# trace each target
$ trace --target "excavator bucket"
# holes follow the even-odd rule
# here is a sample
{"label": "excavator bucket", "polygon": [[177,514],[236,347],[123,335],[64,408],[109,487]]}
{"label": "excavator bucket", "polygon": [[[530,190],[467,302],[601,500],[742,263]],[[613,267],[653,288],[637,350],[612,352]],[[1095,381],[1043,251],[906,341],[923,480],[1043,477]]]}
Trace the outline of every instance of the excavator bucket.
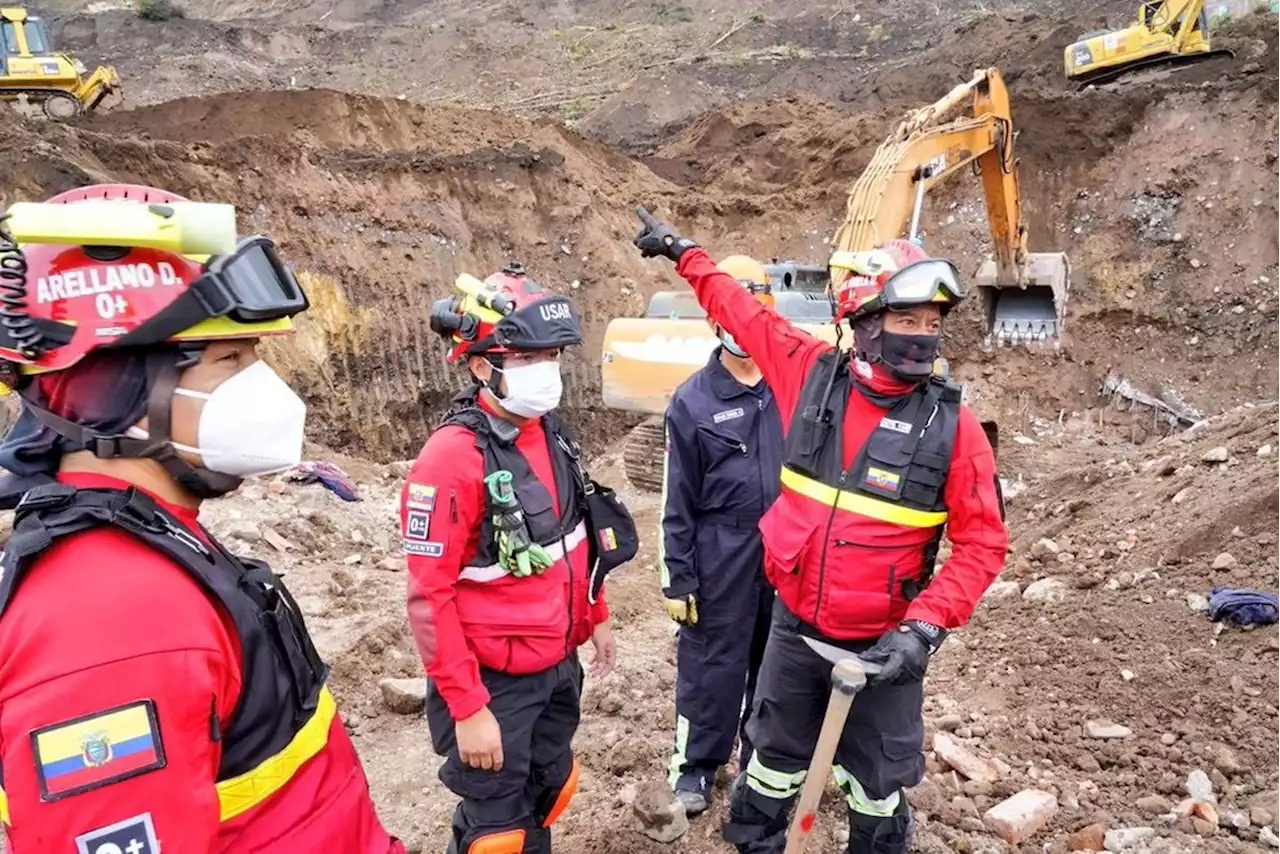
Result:
{"label": "excavator bucket", "polygon": [[998,346],[1015,345],[1050,345],[1057,349],[1061,344],[1070,280],[1070,266],[1066,253],[1028,253],[1024,281],[1001,281],[995,259],[985,261],[976,278],[977,291],[981,295],[985,317],[985,341]]}

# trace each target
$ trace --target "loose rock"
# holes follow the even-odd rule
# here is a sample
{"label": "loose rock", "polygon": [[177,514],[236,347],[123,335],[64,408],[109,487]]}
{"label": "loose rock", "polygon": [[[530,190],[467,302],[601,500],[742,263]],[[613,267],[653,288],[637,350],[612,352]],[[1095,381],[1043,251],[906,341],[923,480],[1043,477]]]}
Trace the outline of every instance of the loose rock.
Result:
{"label": "loose rock", "polygon": [[1044,578],[1029,584],[1022,594],[1023,599],[1027,601],[1048,602],[1059,602],[1065,598],[1066,586],[1063,581],[1055,578]]}
{"label": "loose rock", "polygon": [[1222,463],[1227,461],[1230,455],[1228,449],[1224,446],[1218,446],[1204,453],[1201,457],[1201,461],[1209,463]]}
{"label": "loose rock", "polygon": [[1016,794],[988,810],[982,818],[986,826],[1007,843],[1015,845],[1029,838],[1056,816],[1058,806],[1056,797],[1048,792],[1036,789],[1028,789]]}
{"label": "loose rock", "polygon": [[1170,812],[1172,807],[1168,800],[1159,795],[1150,795],[1138,799],[1134,804],[1140,811],[1150,815],[1161,815]]}
{"label": "loose rock", "polygon": [[1093,852],[1105,850],[1105,837],[1108,829],[1102,824],[1091,824],[1071,834],[1067,841],[1067,850],[1072,851],[1086,851]]}
{"label": "loose rock", "polygon": [[1188,776],[1185,787],[1188,794],[1193,800],[1201,801],[1216,802],[1216,797],[1214,793],[1212,784],[1204,770],[1195,769]]}
{"label": "loose rock", "polygon": [[982,780],[993,783],[1000,775],[998,768],[989,760],[976,756],[961,744],[956,738],[945,732],[939,732],[934,735],[933,748],[939,759],[971,780]]}
{"label": "loose rock", "polygon": [[1150,827],[1136,827],[1111,830],[1106,833],[1104,841],[1105,849],[1110,852],[1121,852],[1155,836],[1155,830]]}
{"label": "loose rock", "polygon": [[1229,747],[1223,746],[1216,753],[1214,759],[1214,766],[1225,775],[1232,776],[1238,774],[1242,769],[1240,764],[1234,753]]}
{"label": "loose rock", "polygon": [[1020,585],[1014,581],[999,581],[992,584],[987,590],[985,594],[985,598],[998,599],[1008,598],[1019,595],[1021,591]]}
{"label": "loose rock", "polygon": [[666,785],[652,780],[638,792],[632,805],[633,812],[641,824],[642,832],[650,838],[662,843],[670,843],[684,835],[689,830],[689,823],[683,807]]}
{"label": "loose rock", "polygon": [[1274,820],[1272,812],[1262,807],[1250,807],[1249,816],[1252,824],[1258,826],[1270,826]]}
{"label": "loose rock", "polygon": [[1209,608],[1208,598],[1200,594],[1191,592],[1186,594],[1186,601],[1189,608],[1192,612],[1207,612]]}
{"label": "loose rock", "polygon": [[1280,848],[1280,837],[1268,827],[1264,826],[1259,833],[1259,841],[1273,848]]}
{"label": "loose rock", "polygon": [[248,543],[256,543],[262,539],[262,535],[261,528],[254,522],[244,520],[233,523],[229,530],[229,535]]}
{"label": "loose rock", "polygon": [[420,713],[424,710],[426,695],[426,678],[385,678],[378,683],[385,707],[394,713],[407,715]]}
{"label": "loose rock", "polygon": [[1216,570],[1222,570],[1234,567],[1237,563],[1236,559],[1228,552],[1223,552],[1218,555],[1212,563],[1212,568]]}
{"label": "loose rock", "polygon": [[935,727],[941,731],[953,731],[963,724],[963,718],[957,714],[947,714],[939,717],[935,722]]}
{"label": "loose rock", "polygon": [[1089,737],[1097,739],[1126,739],[1132,734],[1132,730],[1127,727],[1106,720],[1086,721],[1085,732]]}

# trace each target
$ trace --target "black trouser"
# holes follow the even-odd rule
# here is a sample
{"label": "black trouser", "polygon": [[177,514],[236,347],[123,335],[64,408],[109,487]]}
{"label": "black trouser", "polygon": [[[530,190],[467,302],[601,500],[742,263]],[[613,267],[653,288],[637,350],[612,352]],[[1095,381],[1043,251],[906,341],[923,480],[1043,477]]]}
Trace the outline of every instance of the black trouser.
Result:
{"label": "black trouser", "polygon": [[[788,813],[803,784],[830,697],[832,665],[802,641],[800,620],[779,601],[774,608],[773,620],[756,693],[754,713],[746,728],[755,751],[735,789],[725,839],[738,845],[740,852],[781,852],[784,848]],[[865,687],[855,698],[836,750],[834,771],[848,801],[851,827],[849,851],[858,854],[904,854],[911,832],[910,812],[902,789],[916,785],[923,778],[923,684],[918,682],[905,685]],[[873,641],[840,644],[855,653],[865,650]]]}
{"label": "black trouser", "polygon": [[499,722],[503,752],[503,769],[497,772],[469,767],[458,756],[454,721],[433,683],[428,682],[427,719],[434,749],[446,759],[438,774],[442,782],[461,799],[453,818],[453,835],[447,854],[464,854],[473,841],[487,834],[522,829],[526,831],[525,853],[547,854],[551,849],[551,831],[541,826],[573,769],[571,741],[579,723],[583,672],[576,655],[572,655],[554,667],[536,674],[514,675],[482,668],[481,679],[491,696],[489,708]]}
{"label": "black trouser", "polygon": [[678,635],[676,704],[677,726],[675,750],[669,765],[669,783],[673,788],[690,787],[701,776],[712,782],[718,769],[730,760],[736,735],[741,737],[739,768],[744,768],[752,750],[745,729],[751,714],[759,670],[769,632],[773,590],[759,578],[758,569],[744,579],[731,602],[699,603],[699,623],[681,628]]}

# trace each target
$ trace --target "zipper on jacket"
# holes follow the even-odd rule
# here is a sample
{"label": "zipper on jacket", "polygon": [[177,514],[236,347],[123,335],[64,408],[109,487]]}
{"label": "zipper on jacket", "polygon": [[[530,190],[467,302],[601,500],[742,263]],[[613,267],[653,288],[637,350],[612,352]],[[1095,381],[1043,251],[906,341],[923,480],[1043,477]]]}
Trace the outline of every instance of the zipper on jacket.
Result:
{"label": "zipper on jacket", "polygon": [[889,598],[888,611],[888,616],[891,616],[893,608],[894,592],[894,588],[896,580],[896,564],[891,563],[889,568],[888,585],[888,594]]}
{"label": "zipper on jacket", "polygon": [[457,506],[456,491],[452,490],[450,492],[450,516],[452,523],[456,524],[459,520]]}
{"label": "zipper on jacket", "polygon": [[830,534],[836,514],[839,494],[843,491],[843,486],[846,481],[848,470],[842,472],[839,478],[831,509],[823,534],[823,544],[820,561],[818,585],[815,600],[813,625],[817,627],[822,600],[827,553],[830,540]]}
{"label": "zipper on jacket", "polygon": [[731,447],[738,449],[744,456],[749,456],[748,447],[744,442],[724,436],[703,427],[704,433]]}

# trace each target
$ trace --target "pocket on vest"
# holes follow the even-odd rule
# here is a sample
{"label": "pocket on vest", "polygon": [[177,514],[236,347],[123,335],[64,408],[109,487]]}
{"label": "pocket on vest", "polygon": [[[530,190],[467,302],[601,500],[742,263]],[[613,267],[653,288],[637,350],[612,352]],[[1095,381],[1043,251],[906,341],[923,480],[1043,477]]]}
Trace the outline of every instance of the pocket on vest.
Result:
{"label": "pocket on vest", "polygon": [[808,519],[802,514],[794,510],[784,495],[763,518],[759,526],[763,545],[766,577],[773,578],[796,573],[815,538],[815,533],[822,523]]}
{"label": "pocket on vest", "polygon": [[565,635],[569,611],[563,570],[555,572],[553,567],[546,576],[525,578],[508,577],[476,587],[458,586],[455,600],[458,616],[466,634],[478,637],[509,637],[515,635],[545,637]]}

